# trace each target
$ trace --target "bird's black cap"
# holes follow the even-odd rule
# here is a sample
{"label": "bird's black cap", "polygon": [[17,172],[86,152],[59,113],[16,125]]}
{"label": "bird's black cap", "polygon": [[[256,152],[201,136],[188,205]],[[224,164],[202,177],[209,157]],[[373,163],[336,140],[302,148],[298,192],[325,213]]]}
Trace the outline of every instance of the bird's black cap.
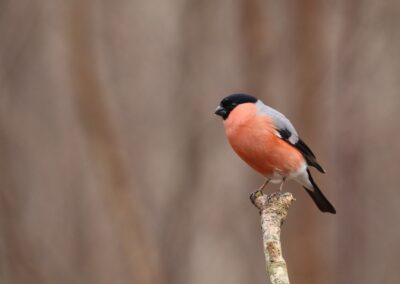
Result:
{"label": "bird's black cap", "polygon": [[224,98],[220,103],[215,112],[215,114],[219,115],[220,116],[225,120],[229,115],[232,110],[237,106],[244,103],[256,103],[258,99],[250,95],[244,94],[233,94]]}

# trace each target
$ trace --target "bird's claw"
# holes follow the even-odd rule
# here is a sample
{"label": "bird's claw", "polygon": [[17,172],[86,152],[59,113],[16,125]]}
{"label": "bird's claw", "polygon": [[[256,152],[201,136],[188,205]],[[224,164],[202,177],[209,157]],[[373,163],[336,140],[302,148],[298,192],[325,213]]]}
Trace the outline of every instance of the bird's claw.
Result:
{"label": "bird's claw", "polygon": [[265,194],[263,192],[262,190],[257,190],[253,192],[252,192],[249,197],[253,205],[255,205],[255,200],[259,197]]}

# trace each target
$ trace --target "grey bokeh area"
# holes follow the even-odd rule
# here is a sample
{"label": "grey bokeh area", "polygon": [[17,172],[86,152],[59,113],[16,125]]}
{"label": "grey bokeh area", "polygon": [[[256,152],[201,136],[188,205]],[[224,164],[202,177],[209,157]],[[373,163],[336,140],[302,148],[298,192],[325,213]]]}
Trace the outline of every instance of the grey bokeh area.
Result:
{"label": "grey bokeh area", "polygon": [[138,283],[142,284],[267,283],[258,216],[247,196],[264,181],[233,153],[226,140],[220,119],[213,114],[215,107],[225,95],[235,92],[251,93],[286,114],[327,171],[326,176],[315,172],[315,179],[337,209],[337,215],[321,214],[300,186],[289,182],[285,188],[297,198],[283,229],[283,247],[292,283],[397,283],[400,276],[398,265],[400,246],[398,175],[400,160],[399,132],[400,84],[400,4],[396,1],[254,1],[108,1],[70,0],[18,1],[2,0],[0,6],[0,281],[5,284],[40,283]]}

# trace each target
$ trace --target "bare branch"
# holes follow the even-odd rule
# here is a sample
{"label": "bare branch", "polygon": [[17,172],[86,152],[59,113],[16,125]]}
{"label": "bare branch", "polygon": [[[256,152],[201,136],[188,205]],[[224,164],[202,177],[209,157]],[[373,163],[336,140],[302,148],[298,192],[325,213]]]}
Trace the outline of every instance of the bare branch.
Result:
{"label": "bare branch", "polygon": [[282,255],[280,236],[281,227],[287,215],[290,206],[294,200],[294,198],[291,193],[285,193],[277,192],[270,195],[264,195],[261,191],[257,191],[250,196],[252,202],[260,211],[264,251],[266,262],[266,269],[272,284],[289,284],[289,279],[285,260]]}

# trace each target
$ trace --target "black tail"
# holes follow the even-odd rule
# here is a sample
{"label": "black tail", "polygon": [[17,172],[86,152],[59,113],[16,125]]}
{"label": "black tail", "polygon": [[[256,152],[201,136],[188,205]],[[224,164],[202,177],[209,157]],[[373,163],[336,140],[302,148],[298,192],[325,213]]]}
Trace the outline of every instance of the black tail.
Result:
{"label": "black tail", "polygon": [[310,170],[307,170],[309,178],[310,181],[313,186],[312,190],[305,187],[304,187],[319,209],[323,212],[328,212],[336,215],[336,211],[332,204],[331,204],[323,194],[314,181],[309,171]]}

